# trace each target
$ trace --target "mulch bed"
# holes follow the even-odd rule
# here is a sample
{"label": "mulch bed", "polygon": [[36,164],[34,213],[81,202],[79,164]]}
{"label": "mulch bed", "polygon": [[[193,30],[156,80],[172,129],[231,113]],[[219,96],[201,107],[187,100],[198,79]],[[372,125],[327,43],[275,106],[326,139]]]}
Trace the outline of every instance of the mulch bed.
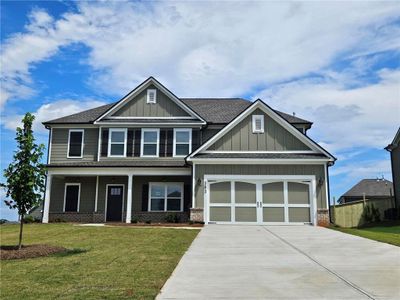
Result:
{"label": "mulch bed", "polygon": [[0,260],[22,259],[40,257],[46,256],[57,253],[65,252],[68,250],[63,247],[47,245],[43,244],[37,244],[33,245],[28,245],[22,246],[21,250],[18,250],[18,246],[0,246]]}

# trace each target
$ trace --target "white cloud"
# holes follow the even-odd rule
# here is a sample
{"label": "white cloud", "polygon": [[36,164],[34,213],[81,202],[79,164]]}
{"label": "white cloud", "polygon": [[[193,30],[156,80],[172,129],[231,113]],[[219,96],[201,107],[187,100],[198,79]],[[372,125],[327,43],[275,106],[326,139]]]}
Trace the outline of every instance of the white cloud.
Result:
{"label": "white cloud", "polygon": [[[57,100],[50,103],[44,104],[36,111],[31,113],[35,114],[35,119],[33,128],[36,133],[43,134],[47,134],[47,131],[41,123],[45,121],[49,121],[55,119],[68,115],[76,113],[92,108],[106,104],[100,101],[94,100],[81,100],[63,99],[61,100]],[[15,131],[16,127],[21,126],[21,121],[24,115],[7,115],[2,117],[2,124],[5,128],[10,130]]]}
{"label": "white cloud", "polygon": [[316,3],[288,3],[266,2],[223,2],[215,3],[189,2],[156,2],[152,3],[114,2],[79,2],[77,12],[65,14],[56,21],[43,10],[36,9],[32,13],[25,33],[16,34],[5,41],[2,51],[4,102],[10,99],[21,97],[20,90],[12,87],[16,83],[31,88],[30,74],[34,65],[51,57],[62,47],[76,42],[85,44],[90,50],[85,62],[96,71],[89,82],[107,92],[120,94],[129,90],[149,75],[158,77],[180,96],[229,96],[242,94],[252,88],[319,71],[339,56],[354,56],[392,49],[398,49],[400,45],[399,29],[390,22],[399,15],[400,7],[397,3],[384,2]]}
{"label": "white cloud", "polygon": [[330,175],[335,176],[344,176],[346,182],[347,182],[346,186],[349,186],[349,182],[351,182],[367,178],[371,179],[383,176],[387,179],[391,180],[392,173],[390,172],[391,168],[391,163],[389,159],[383,160],[373,160],[361,162],[358,161],[353,163],[348,163],[342,166],[333,168],[330,172]]}
{"label": "white cloud", "polygon": [[274,107],[278,109],[295,111],[297,115],[314,121],[314,128],[309,132],[319,143],[334,153],[358,147],[363,148],[369,147],[383,149],[391,140],[399,125],[400,115],[400,96],[399,92],[400,70],[382,70],[378,73],[379,81],[368,85],[351,88],[346,88],[347,81],[331,79],[315,80],[306,79],[279,85],[261,92],[257,96],[266,100]]}

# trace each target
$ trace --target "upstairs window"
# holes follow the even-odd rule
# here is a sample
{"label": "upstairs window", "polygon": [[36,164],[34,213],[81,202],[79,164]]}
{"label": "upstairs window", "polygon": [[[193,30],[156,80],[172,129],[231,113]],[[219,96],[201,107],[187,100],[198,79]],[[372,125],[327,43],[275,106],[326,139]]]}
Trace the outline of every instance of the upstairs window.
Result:
{"label": "upstairs window", "polygon": [[141,151],[141,156],[144,157],[158,157],[159,155],[159,129],[152,129],[148,128],[150,129],[142,129]]}
{"label": "upstairs window", "polygon": [[147,103],[151,104],[155,104],[156,102],[157,90],[155,89],[148,89],[147,92]]}
{"label": "upstairs window", "polygon": [[150,188],[148,208],[149,211],[183,211],[183,183],[150,183]]}
{"label": "upstairs window", "polygon": [[70,131],[69,129],[68,146],[68,152],[67,157],[70,158],[82,158],[83,156],[83,146],[84,130],[80,129],[71,129]]}
{"label": "upstairs window", "polygon": [[185,156],[191,153],[192,135],[192,130],[190,129],[174,129],[174,141],[173,152],[173,156]]}
{"label": "upstairs window", "polygon": [[120,128],[109,129],[109,137],[108,156],[111,157],[125,157],[126,155],[126,149],[127,133],[127,129],[125,128],[120,129]]}
{"label": "upstairs window", "polygon": [[253,115],[252,118],[252,129],[253,133],[264,133],[264,115]]}

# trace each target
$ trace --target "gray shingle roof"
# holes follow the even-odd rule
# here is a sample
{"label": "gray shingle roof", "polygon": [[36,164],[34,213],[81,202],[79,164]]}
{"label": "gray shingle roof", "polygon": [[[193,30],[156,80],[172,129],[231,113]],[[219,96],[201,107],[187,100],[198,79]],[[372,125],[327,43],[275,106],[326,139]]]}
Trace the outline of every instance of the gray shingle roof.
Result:
{"label": "gray shingle roof", "polygon": [[393,183],[387,180],[383,179],[363,179],[346,192],[342,197],[362,197],[365,192],[366,197],[370,196],[374,197],[379,196],[390,196],[390,188],[393,195]]}
{"label": "gray shingle roof", "polygon": [[294,153],[200,153],[196,155],[195,154],[195,158],[213,158],[217,159],[228,158],[251,159],[319,159],[326,158],[325,154],[309,153],[300,154]]}
{"label": "gray shingle roof", "polygon": [[[226,124],[233,120],[233,119],[253,103],[243,98],[182,98],[181,100],[194,111],[209,123]],[[117,103],[117,102],[90,109],[82,112],[45,122],[42,124],[84,124],[91,123],[94,121]],[[290,123],[307,124],[311,124],[311,122],[279,111],[275,111]]]}
{"label": "gray shingle roof", "polygon": [[186,165],[186,162],[182,159],[177,160],[177,159],[164,159],[151,160],[137,159],[128,160],[114,161],[113,160],[107,161],[98,161],[78,162],[56,163],[52,163],[47,167],[182,167]]}
{"label": "gray shingle roof", "polygon": [[195,123],[202,124],[203,122],[197,119],[153,119],[140,118],[136,119],[102,119],[101,123],[102,122],[113,123],[132,123],[133,121],[139,123],[146,123],[150,124],[155,123],[179,123],[184,124],[188,123],[192,124]]}

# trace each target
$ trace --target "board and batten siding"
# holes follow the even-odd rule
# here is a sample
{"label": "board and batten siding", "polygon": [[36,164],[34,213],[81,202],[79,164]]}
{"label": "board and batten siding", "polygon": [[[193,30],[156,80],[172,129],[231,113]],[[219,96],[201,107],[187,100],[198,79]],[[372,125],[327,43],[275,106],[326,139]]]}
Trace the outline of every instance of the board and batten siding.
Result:
{"label": "board and batten siding", "polygon": [[[208,148],[207,150],[218,151],[296,151],[311,150],[311,149],[261,110],[257,109],[229,131]],[[264,115],[264,133],[252,133],[252,115]]]}
{"label": "board and batten siding", "polygon": [[49,213],[59,213],[63,212],[64,201],[65,191],[65,183],[81,183],[80,194],[80,198],[79,213],[93,213],[95,205],[96,178],[97,177],[63,177],[53,176],[52,180],[50,198],[50,204]]}
{"label": "board and batten siding", "polygon": [[52,139],[51,144],[50,163],[59,163],[75,161],[93,161],[97,160],[98,144],[98,128],[84,128],[84,137],[83,158],[67,158],[68,146],[69,128],[52,128]]}
{"label": "board and batten siding", "polygon": [[[112,116],[125,117],[187,117],[190,115],[180,107],[172,100],[163,93],[153,85],[151,85],[146,89],[144,90],[118,110],[112,114]],[[151,104],[147,103],[147,89],[157,89],[157,99],[155,104]]]}
{"label": "board and batten siding", "polygon": [[320,187],[317,183],[317,208],[326,208],[326,200],[325,185],[327,184],[324,171],[324,165],[249,165],[214,165],[196,164],[195,169],[195,178],[194,182],[201,182],[201,186],[196,183],[195,190],[195,207],[200,208],[204,208],[204,175],[315,175],[317,181],[322,177],[324,184]]}

